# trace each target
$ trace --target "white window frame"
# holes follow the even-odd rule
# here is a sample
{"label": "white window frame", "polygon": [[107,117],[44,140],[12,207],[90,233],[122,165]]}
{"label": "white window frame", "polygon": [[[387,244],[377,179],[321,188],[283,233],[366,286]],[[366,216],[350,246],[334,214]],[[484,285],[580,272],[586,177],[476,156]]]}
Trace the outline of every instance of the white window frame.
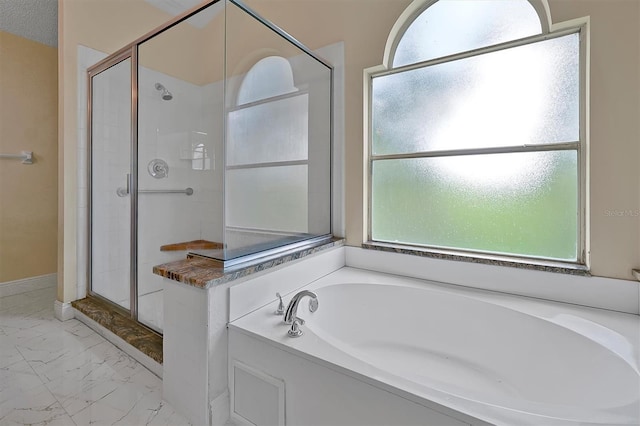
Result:
{"label": "white window frame", "polygon": [[[363,182],[364,208],[363,227],[363,247],[457,260],[506,265],[528,265],[537,269],[573,273],[577,270],[588,272],[590,267],[589,192],[589,108],[590,18],[584,17],[552,25],[548,0],[528,0],[539,16],[542,30],[540,34],[498,44],[394,68],[393,60],[396,49],[406,30],[419,15],[439,0],[414,0],[397,20],[388,37],[382,64],[363,70],[363,89],[364,107],[363,120],[364,146]],[[472,250],[448,249],[403,243],[394,244],[372,240],[371,226],[372,178],[374,160],[401,158],[420,158],[450,155],[465,155],[487,153],[546,151],[576,148],[578,155],[578,221],[577,260],[573,262],[556,261],[518,255],[487,254]],[[579,140],[566,143],[556,143],[537,146],[518,146],[494,148],[485,148],[392,155],[372,155],[372,81],[376,77],[398,73],[441,63],[453,61],[514,47],[521,46],[573,34],[579,34],[579,71],[580,85]]]}

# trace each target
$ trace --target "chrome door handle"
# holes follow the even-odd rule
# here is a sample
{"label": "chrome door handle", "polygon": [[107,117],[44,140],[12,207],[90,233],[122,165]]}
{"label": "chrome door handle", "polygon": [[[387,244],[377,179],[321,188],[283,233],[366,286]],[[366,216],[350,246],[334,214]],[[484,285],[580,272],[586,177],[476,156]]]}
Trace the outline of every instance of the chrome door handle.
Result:
{"label": "chrome door handle", "polygon": [[131,174],[127,173],[126,178],[126,187],[124,188],[121,187],[117,188],[116,192],[119,197],[126,197],[130,192],[130,188]]}

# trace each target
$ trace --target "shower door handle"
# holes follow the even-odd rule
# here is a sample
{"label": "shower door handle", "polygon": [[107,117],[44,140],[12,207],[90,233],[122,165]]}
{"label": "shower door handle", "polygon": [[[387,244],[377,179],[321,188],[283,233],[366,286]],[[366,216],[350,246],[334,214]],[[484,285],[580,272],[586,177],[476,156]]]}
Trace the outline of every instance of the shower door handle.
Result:
{"label": "shower door handle", "polygon": [[116,192],[119,197],[126,197],[130,192],[130,185],[131,175],[128,173],[126,176],[126,187],[124,188],[121,187],[117,188]]}

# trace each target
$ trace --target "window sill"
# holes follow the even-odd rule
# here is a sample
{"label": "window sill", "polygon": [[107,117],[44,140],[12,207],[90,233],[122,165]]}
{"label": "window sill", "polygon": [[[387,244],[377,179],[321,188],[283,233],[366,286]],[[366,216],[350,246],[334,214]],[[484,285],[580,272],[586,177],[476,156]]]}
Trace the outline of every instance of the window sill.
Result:
{"label": "window sill", "polygon": [[588,268],[584,265],[554,261],[531,259],[525,259],[519,260],[505,256],[493,255],[485,255],[477,254],[471,255],[467,253],[443,250],[422,248],[418,247],[386,243],[369,241],[362,244],[362,248],[366,249],[404,254],[439,259],[508,267],[566,274],[580,276],[591,276]]}

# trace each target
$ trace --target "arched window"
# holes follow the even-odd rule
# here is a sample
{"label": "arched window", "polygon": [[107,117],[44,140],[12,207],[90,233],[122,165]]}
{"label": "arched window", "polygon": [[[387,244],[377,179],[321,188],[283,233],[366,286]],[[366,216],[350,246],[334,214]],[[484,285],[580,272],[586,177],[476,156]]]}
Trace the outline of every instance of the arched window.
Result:
{"label": "arched window", "polygon": [[429,7],[417,16],[404,31],[394,52],[393,67],[397,67],[451,55],[535,35],[542,33],[542,25],[536,11],[527,0],[510,1],[500,0],[464,1],[462,5],[459,0],[440,0]]}
{"label": "arched window", "polygon": [[292,93],[298,91],[294,84],[293,73],[290,64],[285,58],[278,56],[269,56],[258,61],[249,71],[244,78],[238,92],[237,101],[237,105],[242,105],[276,96]]}
{"label": "arched window", "polygon": [[257,61],[243,78],[236,95],[236,106],[228,112],[226,156],[226,203],[228,228],[244,231],[292,233],[308,233],[308,167],[309,145],[309,92],[296,88],[293,70],[289,60],[280,56],[270,56]]}
{"label": "arched window", "polygon": [[438,0],[410,6],[413,11],[398,22],[388,43],[385,66],[368,71],[370,120],[368,124],[369,238],[373,243],[401,244],[475,257],[503,256],[540,264],[540,259],[558,261],[577,267],[585,264],[585,197],[586,193],[585,98],[586,77],[583,40],[587,23],[549,32],[550,25],[540,19],[536,8],[527,0]]}
{"label": "arched window", "polygon": [[308,136],[308,93],[297,89],[294,84],[293,71],[287,59],[279,56],[271,56],[259,60],[245,75],[238,90],[236,107],[229,113],[227,155],[227,165],[234,166],[279,162],[307,160]]}

